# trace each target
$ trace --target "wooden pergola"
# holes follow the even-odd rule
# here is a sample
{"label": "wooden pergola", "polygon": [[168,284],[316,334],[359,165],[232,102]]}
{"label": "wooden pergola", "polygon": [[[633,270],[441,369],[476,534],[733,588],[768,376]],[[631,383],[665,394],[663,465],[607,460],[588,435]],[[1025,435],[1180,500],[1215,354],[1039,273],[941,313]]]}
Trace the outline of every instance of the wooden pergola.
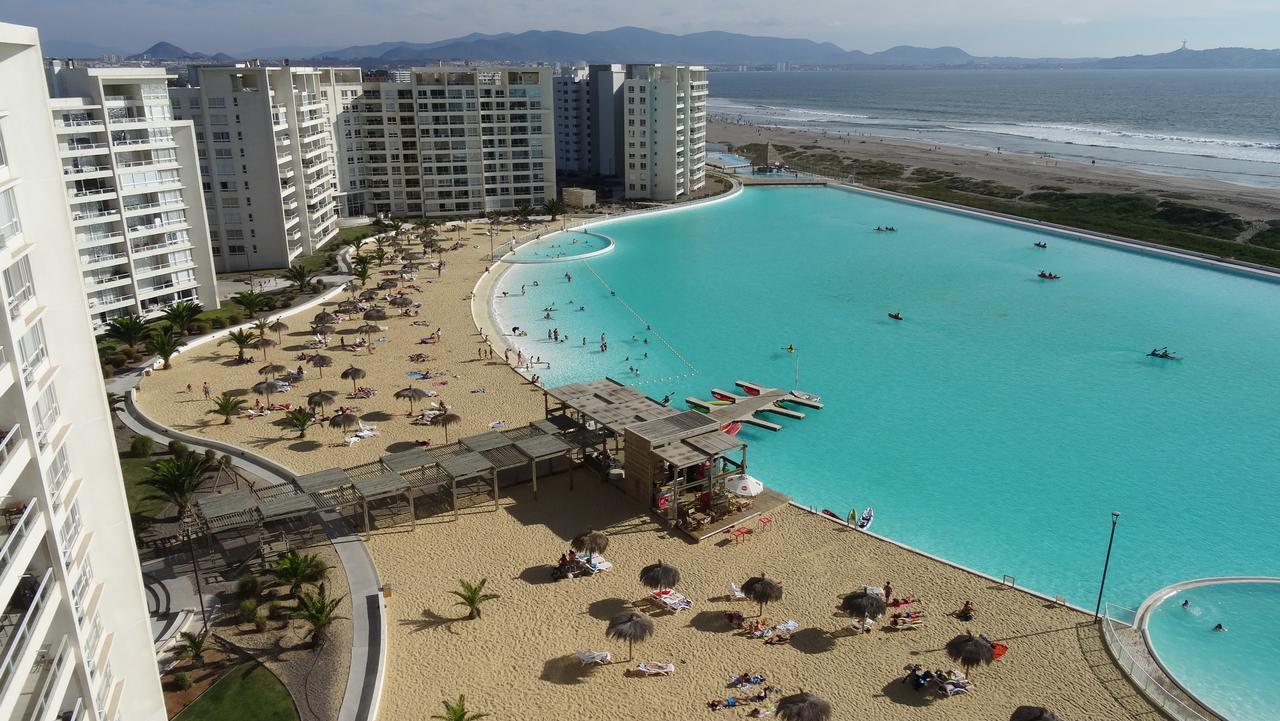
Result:
{"label": "wooden pergola", "polygon": [[[722,432],[717,421],[697,411],[688,411],[676,415],[630,426],[625,430],[627,491],[643,501],[673,527],[680,522],[681,500],[686,494],[704,491],[710,492],[713,505],[724,493],[725,478],[746,471],[746,444],[734,436]],[[734,450],[741,453],[737,460],[728,457]],[[667,502],[662,504],[659,497],[665,497]]]}

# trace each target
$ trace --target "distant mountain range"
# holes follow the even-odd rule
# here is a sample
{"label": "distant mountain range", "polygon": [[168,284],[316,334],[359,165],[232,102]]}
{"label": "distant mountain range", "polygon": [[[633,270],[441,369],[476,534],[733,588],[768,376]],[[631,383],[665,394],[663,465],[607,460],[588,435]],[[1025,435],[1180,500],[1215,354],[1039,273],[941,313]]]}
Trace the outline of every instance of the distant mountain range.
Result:
{"label": "distant mountain range", "polygon": [[[693,63],[718,66],[748,65],[758,67],[785,63],[798,66],[885,68],[939,67],[1058,67],[1135,69],[1280,68],[1280,50],[1225,48],[1205,50],[1179,49],[1168,53],[1110,58],[1030,58],[974,56],[957,47],[924,48],[904,45],[877,52],[847,51],[834,44],[801,39],[752,36],[716,31],[674,35],[633,27],[622,27],[611,30],[582,33],[554,31],[490,34],[477,33],[433,42],[394,41],[323,51],[303,47],[265,48],[238,56],[271,59],[286,57],[312,64],[343,64],[369,67],[461,62],[652,62]],[[128,60],[230,62],[234,57],[223,52],[211,55],[189,51],[168,42],[159,42],[142,52],[128,56]],[[67,43],[62,46],[50,43],[49,54],[75,57],[73,50],[104,50],[87,44]]]}

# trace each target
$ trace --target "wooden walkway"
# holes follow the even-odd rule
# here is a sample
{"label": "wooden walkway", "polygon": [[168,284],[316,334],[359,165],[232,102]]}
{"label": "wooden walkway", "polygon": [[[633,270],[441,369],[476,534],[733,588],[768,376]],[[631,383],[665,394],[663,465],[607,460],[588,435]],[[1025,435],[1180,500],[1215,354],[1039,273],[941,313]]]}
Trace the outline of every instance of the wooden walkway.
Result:
{"label": "wooden walkway", "polygon": [[691,396],[685,399],[688,405],[703,412],[723,425],[736,422],[752,425],[774,431],[780,431],[782,426],[756,417],[756,414],[770,413],[796,419],[804,418],[805,414],[782,404],[792,404],[814,409],[824,408],[821,402],[798,395],[794,392],[768,387],[745,381],[736,381],[734,385],[747,392],[747,396],[713,388],[712,393],[716,400],[707,401]]}

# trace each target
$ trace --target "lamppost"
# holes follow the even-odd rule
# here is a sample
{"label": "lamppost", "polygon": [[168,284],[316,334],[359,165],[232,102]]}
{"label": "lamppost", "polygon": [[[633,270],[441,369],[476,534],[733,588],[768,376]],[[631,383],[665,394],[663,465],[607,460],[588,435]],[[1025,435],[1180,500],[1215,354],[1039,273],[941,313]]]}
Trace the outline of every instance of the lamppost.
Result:
{"label": "lamppost", "polygon": [[1108,545],[1098,595],[1094,619],[1095,623],[1099,618],[1103,595],[1115,533],[1117,523],[1121,513],[1113,510],[1112,515],[1112,523]]}

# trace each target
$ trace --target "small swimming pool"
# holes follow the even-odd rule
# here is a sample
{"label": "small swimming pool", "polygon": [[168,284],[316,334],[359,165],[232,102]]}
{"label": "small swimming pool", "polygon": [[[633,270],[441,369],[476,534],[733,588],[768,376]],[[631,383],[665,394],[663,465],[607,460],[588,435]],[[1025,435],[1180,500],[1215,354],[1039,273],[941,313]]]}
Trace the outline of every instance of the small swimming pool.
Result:
{"label": "small swimming pool", "polygon": [[707,162],[717,165],[728,167],[750,165],[751,161],[746,158],[736,154],[724,152],[712,152],[707,154]]}
{"label": "small swimming pool", "polygon": [[[1147,643],[1169,675],[1214,712],[1231,721],[1269,721],[1280,717],[1280,704],[1268,673],[1280,665],[1280,644],[1276,643],[1275,621],[1280,617],[1280,579],[1266,581],[1255,580],[1210,582],[1173,591],[1147,612],[1144,627]],[[1226,630],[1220,633],[1213,630],[1220,623]]]}
{"label": "small swimming pool", "polygon": [[513,263],[543,263],[586,258],[602,254],[612,248],[613,242],[605,236],[593,233],[576,231],[565,231],[555,233],[525,244],[503,260]]}

